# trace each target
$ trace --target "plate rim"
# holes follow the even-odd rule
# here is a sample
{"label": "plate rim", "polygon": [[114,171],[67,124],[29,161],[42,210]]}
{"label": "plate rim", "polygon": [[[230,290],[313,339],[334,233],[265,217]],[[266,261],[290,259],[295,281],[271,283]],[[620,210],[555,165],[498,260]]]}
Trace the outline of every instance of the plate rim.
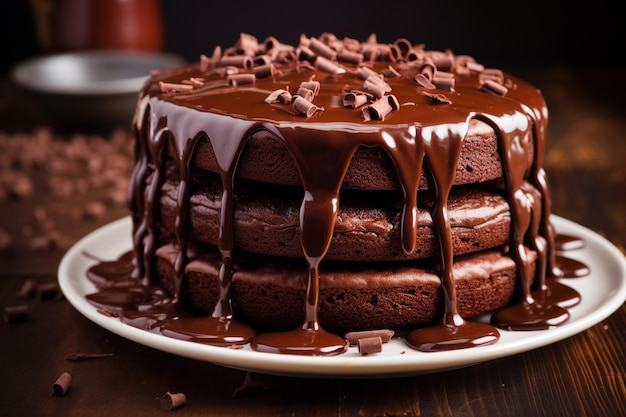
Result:
{"label": "plate rim", "polygon": [[[586,244],[585,248],[570,252],[581,254],[592,249],[604,253],[613,264],[603,266],[607,268],[616,268],[618,275],[604,278],[609,284],[615,281],[607,298],[593,311],[554,329],[540,331],[514,332],[522,342],[507,336],[511,332],[501,331],[501,340],[492,345],[458,351],[436,352],[428,353],[415,351],[399,340],[395,341],[395,354],[362,356],[352,346],[346,354],[326,357],[315,357],[255,352],[248,347],[241,349],[232,349],[201,344],[172,338],[133,327],[113,318],[102,315],[85,298],[86,291],[79,290],[81,285],[95,289],[84,275],[88,266],[98,260],[84,256],[88,249],[110,236],[116,237],[118,245],[110,245],[111,256],[117,256],[132,247],[130,216],[123,217],[91,232],[75,243],[66,253],[59,264],[58,275],[59,286],[68,301],[84,316],[101,327],[129,340],[162,351],[192,359],[204,361],[231,368],[274,375],[323,378],[381,378],[420,375],[465,367],[533,350],[565,339],[584,331],[612,315],[626,300],[626,257],[614,245],[601,235],[574,222],[552,214],[551,219],[557,232],[585,237]],[[591,276],[582,278],[560,279],[575,287],[577,283],[597,277],[592,270]],[[580,306],[586,305],[584,296]]]}

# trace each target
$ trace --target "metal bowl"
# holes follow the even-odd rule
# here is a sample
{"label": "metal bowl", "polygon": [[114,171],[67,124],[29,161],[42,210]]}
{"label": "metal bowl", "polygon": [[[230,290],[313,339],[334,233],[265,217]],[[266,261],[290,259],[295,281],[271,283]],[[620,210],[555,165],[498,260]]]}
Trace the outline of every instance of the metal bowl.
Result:
{"label": "metal bowl", "polygon": [[41,56],[24,61],[14,68],[12,75],[15,82],[32,95],[46,113],[59,122],[79,128],[91,128],[96,129],[121,126],[126,127],[130,126],[140,90],[151,70],[172,68],[184,64],[185,60],[176,55],[110,51],[87,51]]}

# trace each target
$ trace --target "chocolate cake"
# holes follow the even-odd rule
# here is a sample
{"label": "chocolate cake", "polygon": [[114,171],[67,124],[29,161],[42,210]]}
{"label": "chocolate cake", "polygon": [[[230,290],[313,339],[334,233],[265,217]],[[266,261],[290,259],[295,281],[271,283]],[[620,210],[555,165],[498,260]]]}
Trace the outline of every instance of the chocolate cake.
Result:
{"label": "chocolate cake", "polygon": [[[501,330],[545,329],[565,322],[570,314],[561,306],[579,296],[551,278],[562,274],[556,263],[548,183],[542,164],[548,116],[542,92],[515,76],[484,66],[469,56],[431,50],[401,38],[392,43],[379,43],[374,35],[362,42],[325,33],[318,37],[302,36],[296,47],[243,34],[235,45],[180,68],[152,73],[141,93],[133,126],[136,139],[136,163],[130,190],[134,251],[117,262],[94,266],[88,276],[104,289],[88,297],[93,304],[116,312],[129,324],[158,328],[167,336],[219,345],[249,344],[258,351],[318,355],[338,354],[346,350],[345,332],[390,328],[405,336],[409,346],[424,351],[458,349],[497,342]],[[494,311],[490,324],[471,319]],[[109,285],[113,275],[129,280],[125,285]]]}

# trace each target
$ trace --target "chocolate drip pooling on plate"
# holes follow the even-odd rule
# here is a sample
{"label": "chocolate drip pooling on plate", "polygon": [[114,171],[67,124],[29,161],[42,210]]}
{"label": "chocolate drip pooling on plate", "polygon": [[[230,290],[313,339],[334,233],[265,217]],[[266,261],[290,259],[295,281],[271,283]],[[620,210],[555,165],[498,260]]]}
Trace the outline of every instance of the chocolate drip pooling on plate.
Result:
{"label": "chocolate drip pooling on plate", "polygon": [[[401,248],[407,253],[414,252],[422,170],[432,177],[436,201],[433,216],[440,247],[440,275],[444,296],[444,311],[438,324],[413,330],[407,336],[408,345],[423,351],[451,350],[494,343],[500,338],[497,328],[522,330],[554,327],[566,321],[570,314],[558,304],[569,303],[578,296],[575,291],[545,278],[561,275],[556,260],[554,231],[550,222],[550,194],[542,164],[547,122],[547,109],[540,91],[520,80],[483,67],[471,58],[408,47],[409,43],[379,44],[371,39],[361,44],[324,36],[326,48],[321,48],[319,39],[303,37],[297,49],[274,41],[258,44],[244,34],[238,44],[223,55],[248,57],[239,68],[231,58],[227,66],[217,50],[213,57],[175,70],[154,73],[144,88],[135,118],[136,164],[130,191],[135,257],[134,278],[146,285],[154,284],[154,262],[159,233],[159,199],[165,179],[165,161],[168,156],[175,160],[179,175],[176,221],[176,292],[173,303],[180,303],[185,268],[193,254],[186,242],[194,155],[199,141],[209,141],[217,159],[223,188],[218,246],[221,257],[219,300],[211,317],[180,317],[158,323],[165,335],[223,345],[250,342],[254,349],[267,352],[318,355],[338,354],[346,350],[346,340],[322,329],[318,320],[319,268],[331,243],[343,179],[358,147],[380,147],[387,152],[395,166],[404,201],[401,217]],[[231,310],[230,287],[236,250],[233,231],[234,194],[238,161],[249,137],[262,129],[282,141],[296,165],[303,189],[300,222],[301,245],[308,267],[304,321],[301,327],[290,331],[259,334],[236,320]],[[448,195],[454,183],[459,154],[474,118],[491,125],[499,141],[506,193],[512,217],[509,251],[517,266],[520,300],[493,315],[492,325],[467,321],[458,314],[453,268],[453,247],[447,208]],[[318,80],[320,88],[305,99],[313,111],[295,111],[288,98],[266,100],[273,92],[309,84]],[[363,94],[363,67],[376,74],[370,81],[365,110],[343,106],[341,96],[347,92]],[[359,55],[349,63],[340,62],[330,51],[345,52],[359,48]],[[536,250],[538,260],[533,277],[525,247]],[[251,75],[243,85],[228,80],[233,73]],[[534,164],[528,169],[527,142],[534,143]],[[274,66],[271,70],[253,71],[256,62]],[[148,198],[141,186],[149,182]]]}

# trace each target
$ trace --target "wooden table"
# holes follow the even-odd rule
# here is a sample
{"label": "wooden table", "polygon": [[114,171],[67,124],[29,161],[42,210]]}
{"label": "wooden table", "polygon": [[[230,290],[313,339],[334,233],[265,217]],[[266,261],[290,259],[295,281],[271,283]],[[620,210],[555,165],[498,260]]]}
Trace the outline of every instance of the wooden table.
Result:
{"label": "wooden table", "polygon": [[[579,334],[546,347],[465,368],[421,376],[384,379],[317,379],[253,374],[169,354],[126,340],[90,322],[62,298],[41,299],[24,323],[0,323],[0,416],[117,416],[165,415],[157,399],[168,391],[186,393],[187,405],[173,411],[178,416],[484,416],[626,416],[626,310],[624,306],[604,321]],[[108,133],[102,151],[117,155],[87,166],[74,151],[63,156],[75,162],[80,176],[55,163],[51,148],[60,141],[90,143],[74,133],[53,128],[39,130],[42,125],[53,123],[10,83],[0,83],[0,133],[6,141],[37,137],[46,144],[38,163],[9,169],[14,177],[21,173],[31,179],[30,185],[14,186],[14,196],[0,198],[0,227],[5,230],[5,248],[0,256],[0,307],[10,306],[25,301],[17,296],[25,280],[32,279],[36,284],[55,283],[57,266],[66,249],[84,234],[127,213],[121,196],[110,191],[125,186],[122,178],[130,167],[130,146],[124,145],[128,132]],[[623,252],[626,243],[626,126],[624,98],[624,69],[577,69],[556,67],[508,69],[539,86],[547,98],[551,114],[546,162],[553,195],[553,212],[602,234]],[[64,371],[74,376],[70,390],[62,397],[49,396],[53,384]],[[112,353],[110,357],[74,362],[65,359],[66,353]],[[249,376],[255,389],[237,391]],[[6,244],[6,235],[12,236],[12,243]]]}

